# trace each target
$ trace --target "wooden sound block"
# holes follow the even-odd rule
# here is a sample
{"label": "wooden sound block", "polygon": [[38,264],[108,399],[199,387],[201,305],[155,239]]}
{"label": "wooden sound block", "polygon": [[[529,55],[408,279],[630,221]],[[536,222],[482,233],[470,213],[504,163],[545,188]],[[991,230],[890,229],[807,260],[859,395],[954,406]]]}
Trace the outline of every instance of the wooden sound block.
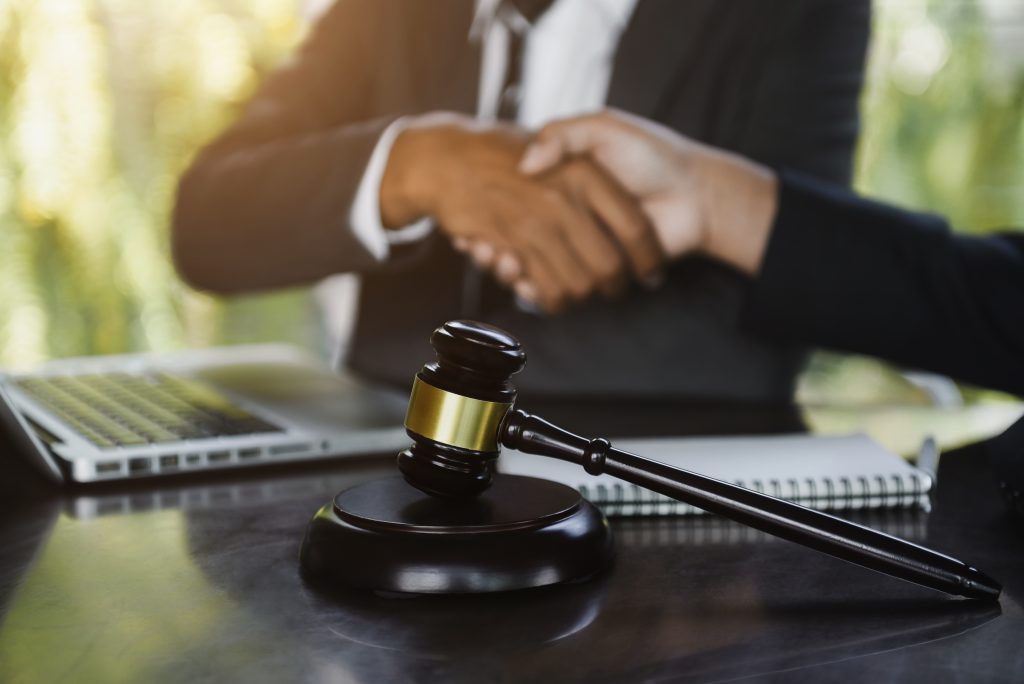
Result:
{"label": "wooden sound block", "polygon": [[610,529],[604,515],[569,486],[535,478],[499,474],[490,489],[474,499],[464,500],[441,499],[424,494],[399,478],[376,480],[343,491],[316,513],[308,526],[299,556],[308,578],[381,591],[420,593],[473,593],[507,591],[542,586],[587,578],[608,565],[613,553]]}

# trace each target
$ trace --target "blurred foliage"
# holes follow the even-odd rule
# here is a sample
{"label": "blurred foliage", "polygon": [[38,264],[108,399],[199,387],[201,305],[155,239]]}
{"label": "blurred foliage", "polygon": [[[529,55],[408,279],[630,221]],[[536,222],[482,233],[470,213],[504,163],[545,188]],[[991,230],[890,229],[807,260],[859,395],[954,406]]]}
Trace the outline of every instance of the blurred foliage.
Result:
{"label": "blurred foliage", "polygon": [[296,0],[183,0],[148,2],[137,0],[5,0],[0,3],[0,293],[0,365],[20,367],[52,357],[169,348],[255,338],[302,339],[312,317],[305,293],[283,293],[230,305],[187,291],[176,278],[168,258],[167,225],[177,177],[197,148],[228,122],[266,72],[297,44],[304,29]]}
{"label": "blurred foliage", "polygon": [[[0,293],[0,366],[22,367],[53,357],[275,339],[319,345],[318,317],[308,291],[293,291],[224,302],[189,291],[175,277],[168,258],[167,227],[177,177],[199,146],[229,122],[265,73],[294,49],[306,29],[303,0],[3,0],[0,4]],[[856,186],[866,194],[948,215],[959,229],[982,231],[1024,222],[1024,4],[1016,0],[883,0],[876,3]],[[813,401],[852,397],[864,401],[900,394],[914,400],[921,395],[880,364],[819,355],[801,386],[801,397]]]}
{"label": "blurred foliage", "polygon": [[1024,4],[1017,0],[889,1],[876,4],[872,50],[862,108],[864,127],[859,147],[856,188],[864,193],[912,208],[931,211],[947,216],[956,229],[982,232],[1001,227],[1024,225]]}
{"label": "blurred foliage", "polygon": [[[956,230],[980,233],[1006,227],[1024,227],[1024,3],[1014,0],[886,0],[875,3],[872,42],[862,106],[863,128],[858,150],[855,186],[861,193],[911,208],[945,215]],[[813,358],[797,392],[804,403],[836,403],[923,402],[935,399],[882,362],[821,352]],[[994,398],[997,394],[964,388],[967,399]]]}

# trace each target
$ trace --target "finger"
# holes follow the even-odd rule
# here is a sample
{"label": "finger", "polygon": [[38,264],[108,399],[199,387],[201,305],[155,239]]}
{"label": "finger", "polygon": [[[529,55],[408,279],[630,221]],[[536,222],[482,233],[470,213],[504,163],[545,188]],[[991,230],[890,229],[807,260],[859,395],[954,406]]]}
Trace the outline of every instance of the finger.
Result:
{"label": "finger", "polygon": [[500,250],[517,256],[521,265],[520,279],[529,280],[536,292],[535,300],[544,310],[552,312],[560,309],[567,296],[564,285],[549,261],[542,256],[538,245],[538,234],[544,232],[534,217],[524,214],[523,207],[530,204],[522,202],[522,195],[502,194],[491,195],[490,201],[505,237],[506,244],[515,244],[514,248]]}
{"label": "finger", "polygon": [[595,291],[596,284],[581,267],[576,257],[563,240],[546,242],[532,253],[532,262],[543,264],[545,272],[552,274],[554,282],[552,287],[541,291],[541,302],[546,312],[553,313],[560,311],[570,304],[585,299]]}
{"label": "finger", "polygon": [[529,145],[520,160],[519,167],[520,172],[529,175],[535,175],[551,168],[571,155],[588,153],[599,147],[607,132],[608,125],[605,114],[590,114],[552,122],[543,127]]}
{"label": "finger", "polygon": [[577,218],[572,229],[565,234],[565,238],[577,258],[586,268],[593,284],[591,289],[596,289],[606,296],[613,296],[621,291],[627,283],[628,266],[621,252],[603,229],[590,217],[586,207],[576,207]]}
{"label": "finger", "polygon": [[535,299],[530,299],[531,296],[536,297],[536,291],[528,281],[520,281],[515,285],[517,307],[523,311],[534,314],[541,315],[551,313],[543,308]]}
{"label": "finger", "polygon": [[569,172],[569,180],[576,192],[610,233],[625,256],[635,276],[642,281],[649,279],[661,269],[666,258],[656,233],[650,221],[631,196],[601,168],[593,163],[582,161],[574,162]]}
{"label": "finger", "polygon": [[499,282],[511,288],[523,275],[524,271],[521,260],[511,252],[499,252],[491,247],[487,249],[493,252],[493,257],[485,258],[485,252],[481,249],[483,246],[465,239],[466,251],[471,254],[476,264],[481,268],[486,268],[490,270]]}
{"label": "finger", "polygon": [[527,280],[519,280],[513,284],[514,293],[521,299],[534,305],[539,305],[539,293],[535,285],[531,282]]}
{"label": "finger", "polygon": [[494,265],[494,273],[499,282],[511,287],[514,283],[522,277],[524,271],[520,260],[514,255],[510,253],[502,253],[497,258]]}
{"label": "finger", "polygon": [[550,183],[539,192],[535,181],[524,181],[522,207],[529,207],[532,214],[532,220],[524,220],[523,230],[529,243],[534,246],[547,262],[571,300],[582,300],[598,289],[607,292],[613,291],[618,277],[625,269],[625,265],[614,244],[593,219],[585,206],[576,206],[568,195],[570,189],[558,183]]}
{"label": "finger", "polygon": [[574,296],[559,271],[559,265],[547,257],[546,252],[551,247],[527,247],[521,254],[523,265],[523,273],[520,279],[528,281],[532,286],[536,295],[531,299],[543,310],[548,313],[555,313],[561,310]]}
{"label": "finger", "polygon": [[529,283],[532,295],[524,298],[532,302],[545,313],[558,313],[572,297],[564,282],[558,273],[558,266],[546,257],[545,251],[550,247],[537,247],[525,242],[519,254],[522,265],[522,273],[516,283],[525,282]]}
{"label": "finger", "polygon": [[555,216],[556,221],[539,223],[527,228],[533,233],[529,239],[534,251],[534,258],[546,264],[549,272],[553,275],[560,291],[557,298],[573,301],[579,301],[590,295],[597,286],[597,281],[586,267],[580,257],[570,245],[567,235],[577,229],[582,218],[577,215],[573,223],[568,219],[561,221]]}
{"label": "finger", "polygon": [[483,241],[476,241],[471,245],[469,253],[475,264],[482,269],[490,269],[496,257],[496,250],[489,242]]}
{"label": "finger", "polygon": [[458,213],[452,211],[453,215],[439,224],[443,232],[448,235],[455,249],[466,254],[473,258],[472,250],[478,243],[485,243],[496,253],[512,251],[512,246],[507,241],[500,217],[493,211],[466,210]]}
{"label": "finger", "polygon": [[566,153],[561,140],[556,134],[543,135],[543,130],[534,141],[529,144],[520,160],[518,168],[521,173],[528,175],[535,175],[548,170],[564,160]]}
{"label": "finger", "polygon": [[505,239],[518,246],[514,252],[523,258],[526,276],[536,284],[546,303],[551,301],[557,309],[569,300],[579,300],[589,295],[595,287],[595,282],[579,259],[567,244],[564,233],[571,228],[557,210],[557,206],[553,199],[561,196],[554,190],[538,186],[535,182],[526,180],[508,186],[510,193],[493,196],[492,205],[504,216],[503,225],[507,231]]}
{"label": "finger", "polygon": [[565,304],[567,296],[564,288],[546,260],[537,251],[531,251],[523,255],[524,267],[524,274],[518,282],[529,282],[533,295],[525,298],[535,303],[539,308],[548,313],[557,313]]}
{"label": "finger", "polygon": [[[596,288],[607,296],[613,296],[623,289],[627,280],[628,265],[623,252],[605,229],[593,217],[584,195],[577,186],[586,182],[585,178],[574,178],[569,166],[550,177],[548,182],[561,189],[562,196],[555,201],[563,217],[563,224],[569,227],[564,236],[580,262],[585,266]],[[588,163],[582,168],[591,168]]]}

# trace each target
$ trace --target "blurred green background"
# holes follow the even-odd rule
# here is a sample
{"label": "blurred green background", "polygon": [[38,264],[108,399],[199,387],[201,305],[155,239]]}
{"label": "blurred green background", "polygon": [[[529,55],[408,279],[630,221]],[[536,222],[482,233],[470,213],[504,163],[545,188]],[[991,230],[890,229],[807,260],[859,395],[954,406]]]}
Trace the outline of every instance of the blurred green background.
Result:
{"label": "blurred green background", "polygon": [[[48,358],[283,339],[326,353],[323,330],[309,289],[221,301],[186,289],[175,276],[168,257],[167,227],[176,179],[198,147],[229,122],[262,78],[300,42],[313,13],[307,0],[0,0],[0,294],[0,366],[23,369]],[[948,215],[958,229],[982,232],[1004,226],[1024,226],[1024,4],[1018,0],[883,0],[875,4],[874,35],[863,102],[864,126],[858,155],[856,187],[866,194]],[[886,366],[870,360],[819,353],[801,382],[800,395],[806,401],[924,401],[927,396]]]}

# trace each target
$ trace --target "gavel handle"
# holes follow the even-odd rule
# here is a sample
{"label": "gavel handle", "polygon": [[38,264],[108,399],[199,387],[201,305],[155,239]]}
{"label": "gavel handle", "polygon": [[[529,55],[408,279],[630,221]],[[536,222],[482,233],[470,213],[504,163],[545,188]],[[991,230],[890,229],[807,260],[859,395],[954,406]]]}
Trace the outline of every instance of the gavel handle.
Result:
{"label": "gavel handle", "polygon": [[952,594],[977,599],[996,600],[1001,592],[1000,584],[966,563],[924,547],[822,512],[709,477],[654,461],[614,448],[605,438],[586,439],[521,410],[509,412],[502,425],[500,438],[503,445],[527,453],[557,458],[579,464],[593,475],[605,473],[779,537],[882,573]]}

